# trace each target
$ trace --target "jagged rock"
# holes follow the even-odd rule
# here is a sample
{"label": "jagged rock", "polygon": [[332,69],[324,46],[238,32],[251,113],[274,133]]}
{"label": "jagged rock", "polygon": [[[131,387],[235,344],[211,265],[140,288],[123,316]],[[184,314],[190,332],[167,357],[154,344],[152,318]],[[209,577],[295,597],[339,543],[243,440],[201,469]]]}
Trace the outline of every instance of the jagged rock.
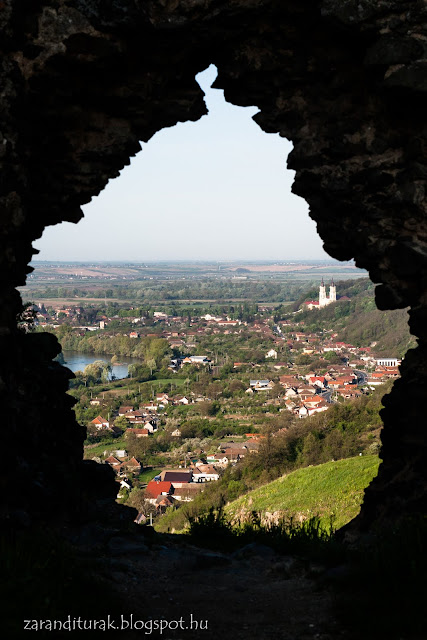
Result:
{"label": "jagged rock", "polygon": [[22,4],[7,0],[1,6],[0,193],[1,290],[0,295],[0,401],[4,411],[7,455],[2,468],[3,496],[9,509],[43,521],[89,517],[82,478],[82,446],[85,431],[76,424],[67,390],[68,372],[51,361],[59,351],[56,342],[23,334],[17,327],[16,317],[23,308],[16,287],[24,284],[33,253],[32,242],[40,237],[45,227],[66,220],[76,223],[82,216],[81,207],[104,187],[155,132],[179,121],[197,120],[207,111],[195,75],[214,62],[219,71],[215,86],[224,89],[226,99],[234,104],[260,107],[254,119],[263,129],[291,139],[294,145],[287,164],[296,171],[293,191],[307,200],[328,254],[340,260],[354,259],[379,284],[377,298],[380,308],[410,307],[410,327],[420,345],[409,353],[402,366],[402,376],[385,401],[380,473],[368,489],[357,524],[361,529],[427,510],[427,439],[424,414],[427,343],[427,209],[425,197],[427,167],[426,102],[426,6],[424,0],[318,0],[307,4],[296,0],[185,0],[170,2],[144,2],[63,0]]}

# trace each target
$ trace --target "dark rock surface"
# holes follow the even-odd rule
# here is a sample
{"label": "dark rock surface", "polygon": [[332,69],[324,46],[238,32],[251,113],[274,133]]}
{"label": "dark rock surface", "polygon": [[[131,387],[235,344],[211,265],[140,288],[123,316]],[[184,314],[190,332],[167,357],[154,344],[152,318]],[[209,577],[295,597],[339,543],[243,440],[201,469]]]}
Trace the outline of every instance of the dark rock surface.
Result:
{"label": "dark rock surface", "polygon": [[[264,557],[258,555],[244,558],[240,555],[212,552],[181,542],[173,544],[172,536],[166,547],[153,544],[147,554],[122,556],[120,560],[107,558],[101,562],[103,578],[115,596],[121,615],[113,615],[114,620],[133,622],[136,627],[126,629],[125,637],[131,640],[149,632],[150,621],[182,621],[182,627],[165,627],[161,636],[170,640],[187,638],[208,640],[214,638],[298,640],[360,640],[352,634],[351,626],[341,620],[335,605],[334,595],[327,585],[313,579],[309,564],[297,558],[280,556],[274,552]],[[137,621],[144,621],[147,627],[138,630]]]}
{"label": "dark rock surface", "polygon": [[[76,519],[95,498],[89,495],[82,455],[83,429],[75,423],[70,398],[65,394],[69,372],[51,361],[59,347],[48,337],[25,335],[17,329],[16,319],[22,305],[15,287],[24,284],[35,241],[47,226],[65,221],[77,222],[82,216],[80,207],[100,191],[156,131],[180,121],[196,120],[207,111],[195,75],[213,62],[219,71],[215,86],[224,89],[226,100],[239,105],[257,105],[261,111],[254,118],[266,132],[278,132],[295,144],[288,163],[296,172],[293,191],[306,199],[328,253],[337,259],[355,259],[358,266],[367,269],[377,286],[377,305],[382,309],[410,307],[410,326],[420,345],[406,356],[401,377],[385,401],[381,472],[368,489],[357,525],[365,529],[407,513],[427,511],[427,439],[424,414],[427,325],[426,107],[427,9],[424,0],[169,0],[153,1],[96,0],[22,1],[3,0],[0,12],[1,85],[0,178],[1,221],[0,306],[0,391],[9,449],[1,471],[6,510],[20,521],[50,517]],[[108,500],[114,501],[113,485]]]}

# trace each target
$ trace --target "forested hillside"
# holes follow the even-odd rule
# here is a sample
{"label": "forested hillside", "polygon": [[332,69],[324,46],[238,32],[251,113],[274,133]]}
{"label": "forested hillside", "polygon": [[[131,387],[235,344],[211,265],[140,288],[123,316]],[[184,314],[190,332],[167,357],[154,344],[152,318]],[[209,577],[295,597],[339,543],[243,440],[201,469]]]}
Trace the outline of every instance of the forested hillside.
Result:
{"label": "forested hillside", "polygon": [[[314,331],[324,328],[329,328],[338,332],[340,340],[359,346],[368,345],[375,343],[375,353],[399,357],[403,357],[408,349],[415,346],[415,340],[409,333],[407,310],[403,309],[390,311],[379,311],[376,307],[374,297],[374,285],[369,279],[343,282],[337,284],[337,296],[347,296],[350,300],[342,301],[319,310],[303,311],[300,315],[300,319],[307,325],[307,330]],[[305,300],[318,298],[318,290],[312,289],[304,298],[300,298],[295,306],[301,306]]]}

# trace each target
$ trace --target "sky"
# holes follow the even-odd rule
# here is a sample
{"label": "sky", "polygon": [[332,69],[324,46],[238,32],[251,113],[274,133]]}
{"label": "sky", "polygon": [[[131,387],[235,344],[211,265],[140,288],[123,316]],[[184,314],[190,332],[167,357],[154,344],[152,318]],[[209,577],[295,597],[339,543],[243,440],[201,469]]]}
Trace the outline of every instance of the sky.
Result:
{"label": "sky", "polygon": [[324,251],[314,223],[308,216],[308,206],[305,201],[291,193],[294,172],[286,169],[286,158],[292,147],[291,143],[278,135],[264,133],[251,118],[259,110],[255,107],[237,107],[224,101],[223,91],[210,88],[218,72],[212,65],[196,77],[205,94],[205,100],[209,113],[196,122],[180,123],[173,127],[163,129],[142,145],[142,149],[121,172],[119,177],[110,181],[102,192],[83,208],[85,217],[77,225],[67,222],[47,228],[42,237],[33,244],[41,251],[35,260],[95,261],[220,260],[318,260],[331,259]]}

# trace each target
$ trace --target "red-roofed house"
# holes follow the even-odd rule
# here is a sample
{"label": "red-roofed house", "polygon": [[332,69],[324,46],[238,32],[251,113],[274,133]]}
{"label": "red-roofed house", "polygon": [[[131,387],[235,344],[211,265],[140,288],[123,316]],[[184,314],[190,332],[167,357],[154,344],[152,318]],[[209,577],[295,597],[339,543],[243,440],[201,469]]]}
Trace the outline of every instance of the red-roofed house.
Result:
{"label": "red-roofed house", "polygon": [[121,465],[121,463],[117,458],[113,456],[109,456],[109,457],[105,459],[105,463],[109,464],[110,466],[117,467]]}
{"label": "red-roofed house", "polygon": [[132,457],[129,461],[124,463],[124,467],[128,470],[133,472],[137,472],[140,471],[142,466],[140,462],[134,457]]}
{"label": "red-roofed house", "polygon": [[98,416],[89,423],[94,426],[95,426],[97,430],[106,429],[110,429],[110,423],[101,416]]}
{"label": "red-roofed house", "polygon": [[294,387],[301,383],[300,382],[295,376],[289,375],[281,375],[279,379],[279,384],[287,388]]}
{"label": "red-roofed house", "polygon": [[311,407],[307,406],[309,416],[314,414],[320,412],[328,410],[329,406],[327,402],[324,400],[320,400],[320,402],[316,404],[317,405]]}
{"label": "red-roofed house", "polygon": [[344,386],[352,384],[356,384],[357,380],[357,376],[338,376],[335,381],[340,383],[340,386],[344,385]]}
{"label": "red-roofed house", "polygon": [[147,485],[145,492],[147,497],[150,501],[154,503],[159,495],[168,495],[173,494],[174,490],[171,482],[166,482],[151,480]]}
{"label": "red-roofed house", "polygon": [[129,428],[127,429],[126,429],[125,433],[126,437],[128,434],[133,434],[137,437],[148,437],[149,433],[148,429],[142,428]]}
{"label": "red-roofed house", "polygon": [[308,310],[312,310],[314,308],[318,308],[319,306],[319,301],[315,301],[311,300],[311,301],[304,302],[304,304]]}
{"label": "red-roofed house", "polygon": [[337,389],[336,388],[336,393],[344,398],[356,398],[361,396],[362,392],[357,389],[356,389],[349,385],[345,386],[347,387],[341,387]]}
{"label": "red-roofed house", "polygon": [[156,505],[157,510],[163,513],[167,510],[166,509],[174,504],[175,500],[172,496],[166,495],[159,495],[156,500],[154,504]]}
{"label": "red-roofed house", "polygon": [[308,379],[309,383],[318,387],[322,388],[326,387],[328,383],[327,382],[326,378],[322,376],[309,376]]}
{"label": "red-roofed house", "polygon": [[133,412],[133,406],[121,406],[118,411],[118,415],[121,416],[122,416],[128,413]]}
{"label": "red-roofed house", "polygon": [[156,396],[156,401],[163,404],[168,404],[170,399],[167,393],[161,393]]}
{"label": "red-roofed house", "polygon": [[304,404],[308,407],[314,407],[322,403],[322,398],[321,398],[318,396],[309,396],[304,399]]}

